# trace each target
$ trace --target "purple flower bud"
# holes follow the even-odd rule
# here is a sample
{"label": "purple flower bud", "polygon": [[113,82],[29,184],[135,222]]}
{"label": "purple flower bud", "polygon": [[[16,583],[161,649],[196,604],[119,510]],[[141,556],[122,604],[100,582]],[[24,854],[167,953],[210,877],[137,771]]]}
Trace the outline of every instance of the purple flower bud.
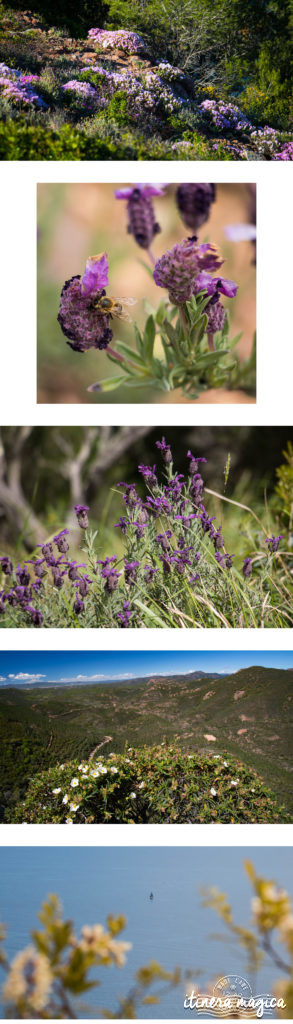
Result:
{"label": "purple flower bud", "polygon": [[167,575],[172,572],[171,571],[172,565],[171,558],[166,554],[162,555],[159,555],[159,558],[162,563],[163,567],[163,571],[165,575]]}
{"label": "purple flower bud", "polygon": [[12,588],[10,591],[6,593],[5,598],[9,604],[9,605],[13,607],[17,606],[18,602],[18,597],[16,593]]}
{"label": "purple flower bud", "polygon": [[251,557],[248,557],[244,559],[244,560],[242,568],[242,571],[244,578],[248,578],[251,575],[252,571],[252,561]]}
{"label": "purple flower bud", "polygon": [[44,557],[46,562],[49,560],[52,555],[53,557],[53,551],[52,544],[48,542],[43,545],[38,545],[38,547],[41,547],[42,553]]}
{"label": "purple flower bud", "polygon": [[130,604],[127,600],[123,605],[123,611],[117,613],[117,617],[120,623],[120,628],[128,628],[129,626],[129,621],[131,617],[132,613],[130,609]]}
{"label": "purple flower bud", "polygon": [[183,474],[176,474],[176,476],[168,481],[168,484],[165,488],[165,493],[170,500],[171,500],[172,504],[177,503],[181,498],[181,491],[184,485],[184,478]]}
{"label": "purple flower bud", "polygon": [[40,610],[36,609],[33,607],[29,605],[25,606],[25,610],[29,613],[31,621],[35,627],[40,627],[42,624],[43,620],[43,616]]}
{"label": "purple flower bud", "polygon": [[114,528],[121,528],[122,534],[126,535],[127,532],[128,522],[125,516],[121,516],[119,522],[115,524]]}
{"label": "purple flower bud", "polygon": [[227,553],[226,552],[225,559],[226,563],[226,567],[229,569],[232,569],[233,567],[233,561],[232,561],[235,556],[236,555],[230,555]]}
{"label": "purple flower bud", "polygon": [[54,537],[54,541],[60,553],[65,553],[69,550],[69,546],[65,536],[69,534],[69,532],[66,528],[60,532]]}
{"label": "purple flower bud", "polygon": [[176,199],[179,212],[185,225],[192,230],[194,235],[201,225],[206,222],[209,216],[211,203],[215,201],[216,192],[215,185],[206,183],[200,184],[193,183],[189,184],[185,183],[178,186],[176,193]]}
{"label": "purple flower bud", "polygon": [[77,275],[66,281],[61,293],[58,321],[65,336],[70,339],[69,343],[71,348],[76,351],[83,352],[91,348],[97,348],[101,350],[107,347],[113,336],[113,332],[110,328],[110,315],[96,310],[97,302],[105,293],[104,286],[108,284],[108,260],[105,253],[97,257],[92,257],[87,260],[85,271],[82,277]]}
{"label": "purple flower bud", "polygon": [[[147,187],[142,186],[138,186],[128,190],[123,190],[124,194],[119,190],[115,193],[117,199],[126,198],[125,191],[127,192],[128,233],[132,234],[137,244],[145,250],[149,249],[155,236],[161,229],[156,220],[150,192]],[[153,189],[152,194],[155,194]]]}
{"label": "purple flower bud", "polygon": [[[199,514],[199,517],[202,527],[204,533],[209,532],[210,532],[211,529],[213,524],[213,520],[215,520],[215,517],[209,517],[207,512],[203,507],[203,511]],[[214,529],[213,532],[215,532]]]}
{"label": "purple flower bud", "polygon": [[4,556],[0,558],[0,568],[1,568],[4,575],[11,575],[13,571],[13,567],[10,559],[8,556]]}
{"label": "purple flower bud", "polygon": [[88,519],[87,512],[89,511],[89,507],[84,505],[79,504],[74,507],[74,511],[76,515],[78,522],[79,526],[83,529],[87,529],[89,524]]}
{"label": "purple flower bud", "polygon": [[89,591],[90,585],[93,581],[86,575],[80,579],[79,583],[76,584],[78,587],[79,592],[82,597],[86,597],[88,595]]}
{"label": "purple flower bud", "polygon": [[161,546],[164,551],[169,551],[170,549],[169,539],[172,535],[172,531],[168,530],[166,532],[162,534],[158,534],[155,539]]}
{"label": "purple flower bud", "polygon": [[163,460],[166,464],[170,464],[173,460],[173,456],[171,450],[170,445],[167,444],[164,437],[162,437],[161,443],[160,441],[156,441],[156,447],[159,448],[162,453]]}
{"label": "purple flower bud", "polygon": [[223,546],[224,544],[224,540],[222,532],[221,525],[216,532],[214,529],[212,539],[216,550],[220,550]]}
{"label": "purple flower bud", "polygon": [[125,583],[131,586],[135,584],[137,577],[137,569],[139,566],[139,561],[128,562],[124,557],[124,566],[125,564],[124,573]]}
{"label": "purple flower bud", "polygon": [[217,550],[215,554],[215,558],[219,566],[221,566],[223,569],[225,566],[225,555],[220,553],[218,550]]}
{"label": "purple flower bud", "polygon": [[117,487],[124,487],[125,491],[123,495],[123,499],[127,507],[134,508],[138,503],[138,496],[136,490],[135,484],[128,484],[121,482],[117,483]]}
{"label": "purple flower bud", "polygon": [[152,467],[146,466],[142,464],[138,466],[139,473],[140,472],[145,480],[149,485],[149,486],[156,487],[158,483],[156,473],[156,464]]}
{"label": "purple flower bud", "polygon": [[201,457],[194,457],[194,456],[189,449],[186,456],[190,459],[190,464],[189,469],[190,475],[195,475],[198,471],[198,467],[200,463],[206,463],[207,461],[205,458]]}
{"label": "purple flower bud", "polygon": [[222,306],[220,301],[214,303],[212,298],[205,309],[205,312],[208,316],[208,322],[206,328],[207,334],[214,334],[218,331],[222,330],[225,324],[226,320],[226,312]]}
{"label": "purple flower bud", "polygon": [[40,579],[45,575],[45,571],[46,571],[44,567],[45,559],[43,558],[44,559],[38,558],[40,559],[32,560],[31,563],[32,565],[34,570],[35,576]]}
{"label": "purple flower bud", "polygon": [[19,563],[16,571],[16,575],[20,585],[24,587],[28,585],[30,582],[30,575],[25,565],[22,569]]}
{"label": "purple flower bud", "polygon": [[67,563],[68,567],[68,577],[72,582],[78,579],[78,569],[82,567],[86,567],[86,565],[82,563],[82,564],[77,565],[76,561],[72,561],[72,562]]}
{"label": "purple flower bud", "polygon": [[84,603],[78,594],[76,594],[75,600],[73,606],[73,610],[77,616],[78,615],[81,614],[84,610]]}
{"label": "purple flower bud", "polygon": [[152,583],[154,575],[157,573],[158,569],[151,566],[146,565],[144,568],[144,573],[146,582],[148,583]]}
{"label": "purple flower bud", "polygon": [[190,496],[197,506],[200,502],[204,488],[204,483],[202,478],[200,474],[196,473],[193,477],[190,485],[189,492]]}
{"label": "purple flower bud", "polygon": [[280,540],[283,539],[283,535],[280,535],[276,538],[273,534],[272,537],[267,538],[265,541],[268,545],[271,554],[275,553],[278,551]]}

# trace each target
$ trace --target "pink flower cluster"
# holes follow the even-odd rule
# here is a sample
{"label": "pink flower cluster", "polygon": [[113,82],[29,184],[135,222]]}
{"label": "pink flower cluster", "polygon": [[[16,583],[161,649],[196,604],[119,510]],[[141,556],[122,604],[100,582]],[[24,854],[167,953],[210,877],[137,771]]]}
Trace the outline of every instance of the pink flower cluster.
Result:
{"label": "pink flower cluster", "polygon": [[10,68],[3,63],[0,63],[0,89],[2,96],[17,104],[34,105],[47,110],[47,105],[41,97],[34,91],[33,86],[38,80],[38,76],[30,74],[28,75],[22,75],[19,71]]}
{"label": "pink flower cluster", "polygon": [[125,53],[132,54],[139,54],[145,52],[145,44],[141,37],[136,33],[122,29],[114,31],[105,30],[97,28],[89,29],[88,38],[93,39],[101,49],[105,50],[122,49]]}

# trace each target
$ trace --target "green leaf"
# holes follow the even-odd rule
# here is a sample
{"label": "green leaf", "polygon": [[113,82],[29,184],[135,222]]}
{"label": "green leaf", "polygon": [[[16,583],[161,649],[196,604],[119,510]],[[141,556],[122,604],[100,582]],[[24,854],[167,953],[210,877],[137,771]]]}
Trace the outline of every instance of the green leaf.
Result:
{"label": "green leaf", "polygon": [[86,389],[91,392],[108,392],[114,390],[123,384],[127,382],[127,378],[121,375],[103,380],[95,383]]}
{"label": "green leaf", "polygon": [[224,355],[226,355],[228,350],[222,350],[220,351],[212,352],[208,352],[196,359],[195,366],[196,369],[201,368],[208,368],[214,365],[221,360]]}
{"label": "green leaf", "polygon": [[148,619],[149,618],[154,621],[160,627],[165,627],[166,623],[154,612],[148,607],[139,600],[137,598],[134,603],[145,615]]}
{"label": "green leaf", "polygon": [[145,359],[148,364],[152,359],[155,339],[156,333],[155,323],[154,319],[152,315],[150,315],[146,322],[143,339]]}
{"label": "green leaf", "polygon": [[135,338],[138,351],[142,356],[143,353],[143,344],[141,334],[136,323],[134,323],[134,326]]}
{"label": "green leaf", "polygon": [[145,369],[145,361],[143,357],[138,354],[135,350],[122,341],[117,341],[116,344],[117,349],[123,353],[129,359],[138,366],[143,369]]}

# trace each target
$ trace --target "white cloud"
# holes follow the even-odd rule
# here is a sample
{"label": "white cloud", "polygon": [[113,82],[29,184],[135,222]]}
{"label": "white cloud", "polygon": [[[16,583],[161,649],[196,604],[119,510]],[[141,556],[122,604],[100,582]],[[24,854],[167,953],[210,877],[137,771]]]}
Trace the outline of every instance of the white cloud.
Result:
{"label": "white cloud", "polygon": [[116,679],[129,679],[134,678],[134,674],[132,673],[117,674],[113,672],[111,675],[101,674],[94,674],[90,676],[80,674],[76,676],[63,677],[56,681],[61,683],[64,682],[91,682],[107,680]]}
{"label": "white cloud", "polygon": [[36,681],[47,678],[47,676],[43,674],[39,674],[23,673],[21,672],[17,674],[9,674],[7,679],[11,679],[17,681]]}
{"label": "white cloud", "polygon": [[0,676],[0,681],[6,681],[6,677]]}

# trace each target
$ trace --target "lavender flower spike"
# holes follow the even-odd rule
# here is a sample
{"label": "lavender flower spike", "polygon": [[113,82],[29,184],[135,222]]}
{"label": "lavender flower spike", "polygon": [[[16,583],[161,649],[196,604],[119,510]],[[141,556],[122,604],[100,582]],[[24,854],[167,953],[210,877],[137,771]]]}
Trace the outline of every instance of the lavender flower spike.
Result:
{"label": "lavender flower spike", "polygon": [[211,204],[215,201],[216,190],[214,184],[205,183],[201,184],[193,183],[185,183],[178,186],[176,193],[176,199],[179,212],[185,225],[195,233],[200,226],[206,222],[209,216]]}
{"label": "lavender flower spike", "polygon": [[215,292],[219,292],[228,297],[235,297],[238,289],[238,285],[234,281],[223,278],[212,278],[211,275],[204,271],[201,271],[196,278],[196,291],[206,290],[208,295],[213,296]]}
{"label": "lavender flower spike", "polygon": [[84,352],[92,348],[105,349],[111,340],[113,335],[110,325],[110,318],[109,314],[97,312],[96,305],[97,301],[105,294],[104,289],[108,282],[108,259],[106,254],[98,254],[100,255],[88,258],[83,276],[77,275],[66,281],[61,293],[58,321],[65,336],[69,339],[68,343],[74,351]]}
{"label": "lavender flower spike", "polygon": [[135,187],[118,190],[114,193],[117,199],[127,199],[128,226],[127,229],[129,234],[132,234],[137,244],[145,250],[149,250],[154,237],[161,230],[160,226],[156,220],[151,197],[154,195],[163,195],[162,187],[143,185],[138,185]]}
{"label": "lavender flower spike", "polygon": [[156,285],[168,289],[170,301],[179,306],[190,300],[196,289],[195,281],[201,270],[216,270],[221,266],[223,259],[215,246],[207,244],[198,245],[197,240],[194,236],[193,238],[185,239],[180,243],[175,244],[173,248],[169,250],[156,262],[153,275]]}

